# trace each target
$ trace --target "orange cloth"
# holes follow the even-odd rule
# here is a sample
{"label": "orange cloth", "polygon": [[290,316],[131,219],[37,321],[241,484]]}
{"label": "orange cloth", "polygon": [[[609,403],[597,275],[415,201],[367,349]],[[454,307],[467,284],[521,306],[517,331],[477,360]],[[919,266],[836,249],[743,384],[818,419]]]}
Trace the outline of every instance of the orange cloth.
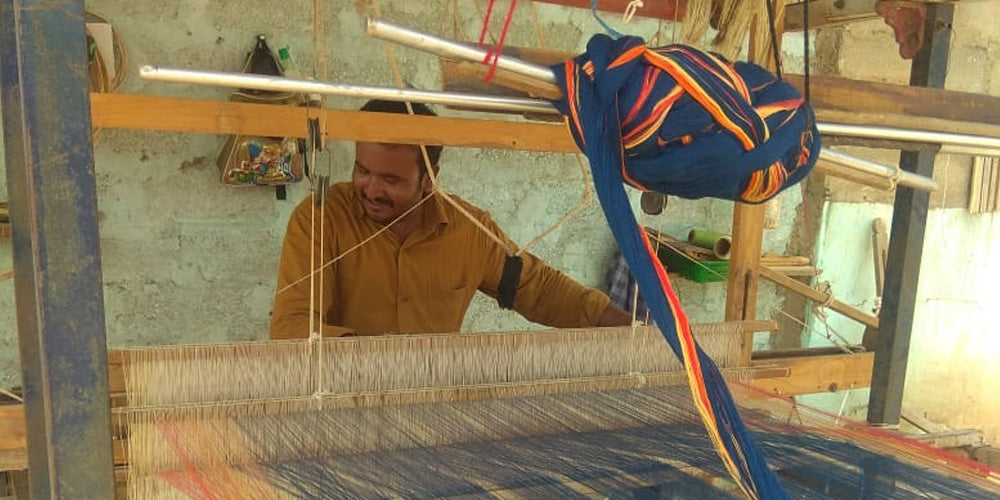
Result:
{"label": "orange cloth", "polygon": [[[321,282],[318,272],[315,277],[316,327],[322,310],[323,335],[406,333],[443,333],[460,331],[466,311],[477,289],[495,298],[505,259],[505,250],[446,201],[435,195],[424,203],[422,224],[400,244],[392,230],[384,232],[324,269]],[[596,326],[610,299],[601,291],[583,286],[526,252],[514,309],[529,321],[560,328]],[[308,337],[309,328],[309,278],[281,293],[286,285],[310,274],[310,239],[311,197],[297,206],[290,218],[282,252],[270,331],[273,339]],[[326,263],[373,235],[383,226],[367,218],[350,182],[331,186],[326,202],[322,246],[320,250],[320,211],[316,210],[315,249],[317,261]],[[458,199],[471,214],[502,238],[506,237],[485,211]]]}

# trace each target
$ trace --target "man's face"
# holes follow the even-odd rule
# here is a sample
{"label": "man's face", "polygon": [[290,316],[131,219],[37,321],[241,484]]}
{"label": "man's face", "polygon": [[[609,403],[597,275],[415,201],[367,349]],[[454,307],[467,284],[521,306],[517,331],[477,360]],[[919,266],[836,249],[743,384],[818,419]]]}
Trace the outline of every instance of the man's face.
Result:
{"label": "man's face", "polygon": [[416,204],[430,188],[430,183],[427,175],[421,175],[422,164],[418,162],[418,155],[412,146],[406,146],[361,142],[356,144],[356,155],[352,178],[353,185],[362,202],[366,215],[371,219],[380,223],[391,222]]}

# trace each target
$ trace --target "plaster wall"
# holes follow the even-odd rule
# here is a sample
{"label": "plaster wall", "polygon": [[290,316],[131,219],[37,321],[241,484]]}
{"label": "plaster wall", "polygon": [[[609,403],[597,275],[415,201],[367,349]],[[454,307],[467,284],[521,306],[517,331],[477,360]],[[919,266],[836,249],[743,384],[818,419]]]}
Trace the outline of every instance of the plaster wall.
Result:
{"label": "plaster wall", "polygon": [[[991,443],[1000,444],[1000,389],[996,386],[1000,340],[995,314],[1000,303],[994,288],[1000,277],[1000,217],[996,214],[971,214],[964,208],[957,208],[945,198],[954,192],[967,193],[968,175],[959,171],[969,168],[969,158],[941,155],[936,164],[935,176],[944,186],[929,212],[911,342],[903,412],[922,416],[953,428],[981,428]],[[820,281],[829,281],[839,299],[867,311],[875,304],[875,295],[871,231],[872,220],[880,216],[889,222],[892,216],[891,201],[858,198],[856,187],[830,183],[817,243],[817,263],[823,271]],[[1000,33],[990,21],[1000,16],[1000,1],[957,2],[946,89],[1000,95]],[[906,84],[910,67],[897,56],[891,32],[880,20],[852,25],[843,29],[839,57],[839,74],[852,78]],[[867,389],[835,394],[810,396],[802,399],[833,411],[864,419],[868,393]],[[862,327],[831,312],[829,324],[852,341],[861,340]],[[819,333],[825,328],[817,316],[812,314],[810,324],[814,331],[806,334],[806,345],[829,345]],[[854,151],[882,161],[898,161],[898,156],[884,151]],[[964,178],[964,186],[948,185]]]}
{"label": "plaster wall", "polygon": [[[266,339],[278,254],[289,212],[307,193],[305,184],[290,188],[287,201],[276,201],[273,189],[227,188],[218,184],[215,162],[222,138],[214,135],[112,130],[103,130],[96,139],[95,154],[106,308],[108,342],[111,347]],[[224,100],[226,91],[212,88],[145,82],[135,75],[142,64],[238,72],[258,32],[267,35],[273,50],[287,44],[302,71],[311,72],[313,24],[309,2],[174,0],[139,2],[124,0],[92,0],[87,8],[111,21],[125,41],[129,76],[119,92]],[[451,191],[488,210],[515,241],[524,244],[565,214],[578,201],[584,188],[576,158],[568,155],[448,148],[443,155],[441,180]],[[382,45],[363,36],[359,1],[333,0],[328,3],[329,36],[319,44],[326,49],[329,81],[391,86],[393,79]],[[615,245],[596,202],[535,247],[536,254],[585,284],[600,287]],[[581,52],[591,34],[601,29],[588,10],[527,3],[518,5],[507,44],[539,47],[533,12],[536,7],[547,48]],[[487,4],[482,1],[379,1],[384,18],[455,38],[475,39]],[[642,220],[682,238],[693,225],[727,231],[731,224],[732,204],[719,201],[672,201],[662,216]],[[0,386],[19,385],[12,281],[0,282]],[[677,279],[676,286],[695,322],[721,321],[726,284],[700,285]],[[467,314],[463,331],[537,328],[514,314],[500,311],[491,300],[479,295]],[[394,51],[407,84],[420,88],[441,88],[436,58],[398,47]],[[782,203],[783,224],[765,235],[765,251],[782,254],[787,243],[792,218],[800,198],[796,190]],[[354,147],[335,141],[317,163],[331,170],[334,180],[347,180]],[[606,19],[621,30],[651,39],[658,30],[665,43],[674,35],[671,25],[639,20],[625,27],[608,15]],[[767,312],[780,299],[767,283],[760,290],[760,311]],[[363,101],[331,97],[329,107],[355,110]],[[9,264],[9,240],[0,240],[0,267]],[[496,14],[492,33],[498,33],[503,16]],[[455,117],[461,113],[438,107],[438,113]]]}

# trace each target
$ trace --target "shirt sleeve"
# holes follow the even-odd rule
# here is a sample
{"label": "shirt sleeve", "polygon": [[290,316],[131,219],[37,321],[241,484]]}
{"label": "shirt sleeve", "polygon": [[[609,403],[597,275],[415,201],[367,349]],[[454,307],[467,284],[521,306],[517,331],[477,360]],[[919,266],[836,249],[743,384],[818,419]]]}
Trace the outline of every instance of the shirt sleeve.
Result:
{"label": "shirt sleeve", "polygon": [[[310,281],[314,282],[315,288],[313,313],[315,320],[315,328],[321,331],[324,336],[342,336],[352,332],[349,328],[320,323],[320,311],[330,311],[333,303],[333,288],[335,267],[325,268],[322,274],[317,273],[313,281],[309,279],[313,268],[310,264],[311,254],[311,228],[312,212],[310,208],[311,196],[294,209],[288,222],[280,259],[276,291],[270,324],[270,339],[305,338],[309,336],[310,318]],[[317,264],[329,262],[332,257],[331,244],[324,245],[322,249],[317,238],[313,243]],[[321,288],[327,292],[320,293]]]}
{"label": "shirt sleeve", "polygon": [[[610,303],[610,298],[599,290],[582,285],[561,272],[549,266],[543,260],[528,252],[521,254],[523,265],[514,301],[514,310],[530,321],[556,328],[598,327],[600,318]],[[484,278],[479,290],[496,299],[498,288],[507,255],[503,247],[487,235],[481,234],[485,249]],[[485,216],[482,221],[486,227],[505,241],[513,248],[513,244],[489,216]]]}

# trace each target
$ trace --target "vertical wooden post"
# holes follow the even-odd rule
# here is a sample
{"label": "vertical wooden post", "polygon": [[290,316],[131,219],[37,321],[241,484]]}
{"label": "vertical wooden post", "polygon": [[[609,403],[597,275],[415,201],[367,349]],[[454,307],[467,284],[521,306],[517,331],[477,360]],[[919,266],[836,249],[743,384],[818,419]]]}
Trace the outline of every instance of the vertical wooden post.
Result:
{"label": "vertical wooden post", "polygon": [[[736,203],[734,209],[732,233],[733,247],[730,262],[725,317],[725,321],[755,320],[756,315],[758,272],[762,247],[765,213],[765,206]],[[755,18],[750,33],[750,44],[748,52],[752,61],[762,65],[773,72],[776,67],[771,50],[763,50],[764,47],[770,47],[771,41],[769,36],[760,37],[760,33],[768,31],[757,29],[760,23],[770,23],[765,10]],[[753,344],[753,332],[746,332],[741,342],[742,361],[749,366],[751,360]],[[783,2],[778,1],[774,3],[776,23],[775,33],[780,51],[783,29]],[[766,54],[762,60],[756,60],[755,54]]]}

